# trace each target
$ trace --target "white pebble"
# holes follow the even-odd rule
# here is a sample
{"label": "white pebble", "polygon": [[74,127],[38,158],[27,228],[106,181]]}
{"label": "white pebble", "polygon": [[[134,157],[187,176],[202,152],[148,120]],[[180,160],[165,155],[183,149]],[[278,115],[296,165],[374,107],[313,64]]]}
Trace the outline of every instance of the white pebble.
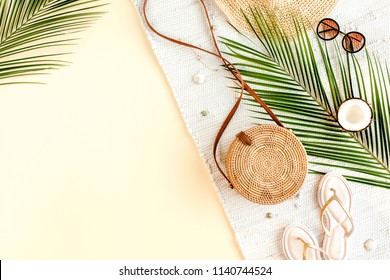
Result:
{"label": "white pebble", "polygon": [[199,84],[199,85],[204,83],[205,81],[205,75],[201,74],[197,73],[199,74],[194,75],[193,78],[194,83]]}
{"label": "white pebble", "polygon": [[366,250],[367,251],[371,251],[376,249],[377,245],[375,241],[371,239],[368,239],[364,244],[364,246]]}

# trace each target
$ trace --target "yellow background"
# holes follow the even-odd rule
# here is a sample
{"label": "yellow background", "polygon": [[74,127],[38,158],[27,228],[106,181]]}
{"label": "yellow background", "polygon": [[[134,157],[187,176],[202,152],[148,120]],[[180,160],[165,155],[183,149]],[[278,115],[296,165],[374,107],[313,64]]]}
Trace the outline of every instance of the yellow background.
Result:
{"label": "yellow background", "polygon": [[115,0],[105,8],[109,12],[83,35],[71,57],[72,65],[40,78],[47,85],[2,86],[0,97],[0,259],[242,259],[241,254],[234,240],[234,235],[225,216],[207,169],[185,127],[167,82],[150,47],[135,9],[130,0]]}

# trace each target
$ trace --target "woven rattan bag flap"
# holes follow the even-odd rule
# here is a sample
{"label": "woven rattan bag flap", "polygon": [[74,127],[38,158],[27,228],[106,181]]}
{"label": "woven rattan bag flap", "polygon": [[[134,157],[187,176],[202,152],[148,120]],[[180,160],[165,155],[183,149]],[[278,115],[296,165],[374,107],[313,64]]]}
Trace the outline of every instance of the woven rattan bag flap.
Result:
{"label": "woven rattan bag flap", "polygon": [[291,28],[292,18],[294,14],[301,16],[307,28],[324,17],[333,9],[338,0],[215,0],[216,3],[229,19],[233,25],[243,32],[250,33],[252,31],[245,18],[243,12],[251,19],[251,8],[256,8],[256,7],[269,9],[276,15],[282,28],[287,31]]}
{"label": "woven rattan bag flap", "polygon": [[256,203],[270,205],[280,203],[296,195],[303,184],[307,174],[307,156],[304,147],[294,134],[288,129],[275,125],[257,125],[244,132],[250,140],[250,144],[244,142],[238,137],[234,140],[229,149],[226,160],[226,169],[228,177],[231,183],[238,192],[247,199]]}

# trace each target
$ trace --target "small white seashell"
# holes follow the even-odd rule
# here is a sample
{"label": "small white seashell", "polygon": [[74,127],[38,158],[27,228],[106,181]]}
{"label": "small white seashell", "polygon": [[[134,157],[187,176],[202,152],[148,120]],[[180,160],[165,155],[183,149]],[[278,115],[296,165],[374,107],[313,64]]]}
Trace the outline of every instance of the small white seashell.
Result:
{"label": "small white seashell", "polygon": [[200,85],[201,83],[202,85],[205,81],[205,75],[199,73],[193,76],[193,82]]}
{"label": "small white seashell", "polygon": [[372,251],[376,249],[377,245],[375,241],[376,240],[368,239],[364,244],[364,246],[367,252],[368,251]]}

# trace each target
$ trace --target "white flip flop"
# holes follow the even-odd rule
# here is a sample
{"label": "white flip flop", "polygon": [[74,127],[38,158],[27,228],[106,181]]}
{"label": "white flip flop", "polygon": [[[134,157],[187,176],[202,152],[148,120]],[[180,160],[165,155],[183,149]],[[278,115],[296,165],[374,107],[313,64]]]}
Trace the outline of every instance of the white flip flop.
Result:
{"label": "white flip flop", "polygon": [[286,228],[283,234],[282,241],[283,249],[284,253],[288,259],[293,260],[321,260],[321,256],[320,252],[326,253],[319,247],[317,239],[314,236],[307,228],[302,225],[298,224],[292,224]]}
{"label": "white flip flop", "polygon": [[325,251],[324,258],[330,260],[343,260],[347,258],[348,246],[348,238],[352,233],[354,229],[353,221],[350,215],[352,200],[352,194],[348,183],[344,177],[331,172],[326,174],[320,181],[318,189],[318,199],[321,210],[321,223],[325,232],[322,248]]}

